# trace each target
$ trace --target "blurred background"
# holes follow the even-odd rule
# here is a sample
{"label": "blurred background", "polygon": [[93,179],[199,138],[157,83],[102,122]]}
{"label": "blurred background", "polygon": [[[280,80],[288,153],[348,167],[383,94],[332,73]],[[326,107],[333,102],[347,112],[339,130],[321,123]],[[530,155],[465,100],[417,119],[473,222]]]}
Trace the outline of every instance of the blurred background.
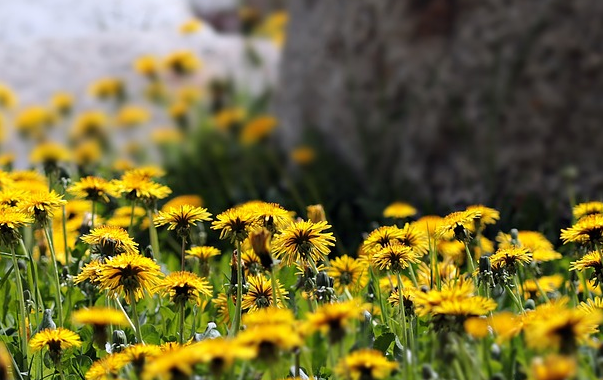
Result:
{"label": "blurred background", "polygon": [[537,229],[556,239],[559,226],[568,224],[573,202],[601,199],[603,187],[601,118],[603,114],[603,2],[584,0],[405,0],[359,0],[347,2],[308,0],[170,0],[3,0],[0,4],[0,123],[2,134],[1,164],[6,168],[42,168],[48,160],[59,161],[73,179],[91,174],[112,178],[129,168],[151,164],[161,166],[167,173],[163,180],[177,195],[198,194],[213,214],[245,200],[260,199],[279,203],[305,217],[305,206],[322,202],[344,250],[356,247],[364,232],[384,221],[383,208],[395,201],[409,202],[420,210],[416,216],[447,213],[478,202],[502,211],[501,228]]}

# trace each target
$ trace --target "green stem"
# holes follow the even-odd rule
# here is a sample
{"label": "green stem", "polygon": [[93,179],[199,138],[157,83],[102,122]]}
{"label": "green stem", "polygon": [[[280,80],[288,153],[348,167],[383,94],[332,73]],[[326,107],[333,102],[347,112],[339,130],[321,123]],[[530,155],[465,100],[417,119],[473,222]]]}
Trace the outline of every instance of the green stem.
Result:
{"label": "green stem", "polygon": [[470,272],[471,277],[473,277],[475,274],[475,265],[467,242],[464,242],[465,249],[466,255],[466,260],[468,264],[468,268]]}
{"label": "green stem", "polygon": [[62,228],[63,240],[66,258],[65,260],[68,268],[71,260],[70,254],[70,251],[68,247],[67,235],[66,220],[67,219],[66,214],[66,206],[62,204]]}
{"label": "green stem", "polygon": [[58,271],[58,263],[56,257],[53,241],[49,229],[49,228],[46,224],[43,229],[47,240],[53,264],[55,285],[56,289],[56,293],[55,298],[56,298],[57,316],[58,327],[63,327],[63,315],[62,310],[61,289],[59,276]]}
{"label": "green stem", "polygon": [[180,302],[179,313],[179,343],[183,345],[184,339],[184,332],[185,312],[185,306],[184,302]]}
{"label": "green stem", "polygon": [[379,300],[379,304],[381,312],[381,317],[382,323],[386,325],[390,330],[391,332],[391,327],[385,311],[385,308],[382,297],[379,281],[374,272],[372,266],[369,266],[369,270],[372,283],[373,282],[375,289],[375,291]]}
{"label": "green stem", "polygon": [[239,240],[236,240],[237,269],[237,288],[235,309],[235,313],[233,323],[231,327],[230,336],[236,336],[238,333],[240,328],[241,316],[242,290],[242,263],[241,244]]}
{"label": "green stem", "polygon": [[95,223],[95,219],[96,203],[95,201],[91,201],[92,203],[91,209],[92,213],[91,218],[91,229],[94,229]]}
{"label": "green stem", "polygon": [[[24,295],[20,272],[17,259],[15,252],[14,246],[11,245],[10,248],[13,256],[12,261],[16,277],[17,291],[17,297],[19,301],[19,304],[21,316],[20,321],[22,333],[21,337],[22,361],[21,366],[21,370],[26,371],[27,369],[27,352],[28,347],[27,336],[27,324],[26,320],[27,316],[27,311],[25,306]],[[18,369],[15,370],[19,371]]]}
{"label": "green stem", "polygon": [[186,241],[186,237],[183,236],[182,238],[181,245],[181,271],[185,271],[185,259]]}
{"label": "green stem", "polygon": [[519,310],[523,313],[523,306],[516,296],[512,289],[511,289],[509,285],[505,285],[505,288],[507,292],[512,299],[515,304]]}
{"label": "green stem", "polygon": [[153,250],[155,257],[157,261],[161,261],[160,260],[159,242],[156,228],[154,224],[153,217],[153,213],[151,209],[149,208],[147,212],[149,221],[150,223],[149,227],[149,231],[151,246]]}
{"label": "green stem", "polygon": [[134,292],[129,292],[129,296],[130,300],[132,315],[132,319],[134,323],[136,337],[138,341],[138,343],[143,344],[144,344],[141,333],[140,324],[139,318],[137,310],[137,306],[135,297]]}
{"label": "green stem", "polygon": [[278,302],[279,298],[277,298],[277,290],[278,288],[275,274],[274,267],[272,264],[270,268],[271,274],[271,279],[272,291],[273,305],[274,307],[278,307]]}
{"label": "green stem", "polygon": [[[43,298],[42,298],[38,284],[39,284],[39,280],[36,261],[34,260],[30,250],[28,250],[23,239],[19,239],[19,243],[22,249],[27,256],[27,258],[30,264],[33,275],[34,287],[35,287],[34,291],[36,299],[37,307],[42,309],[42,312],[44,309]],[[16,257],[21,257],[20,255]],[[37,310],[36,313],[37,315]]]}
{"label": "green stem", "polygon": [[134,220],[135,207],[136,201],[134,200],[132,200],[131,208],[131,212],[130,221],[128,229],[128,234],[131,235],[132,233],[133,224]]}

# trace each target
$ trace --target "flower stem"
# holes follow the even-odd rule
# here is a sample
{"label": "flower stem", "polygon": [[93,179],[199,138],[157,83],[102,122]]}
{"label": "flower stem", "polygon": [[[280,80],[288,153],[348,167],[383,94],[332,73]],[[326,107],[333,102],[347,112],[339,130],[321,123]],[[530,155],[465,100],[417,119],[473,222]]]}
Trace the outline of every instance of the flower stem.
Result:
{"label": "flower stem", "polygon": [[129,296],[130,300],[132,315],[132,320],[134,323],[136,337],[138,341],[138,343],[143,344],[144,344],[141,333],[140,324],[139,318],[137,310],[137,306],[135,296],[133,292],[129,292]]}
{"label": "flower stem", "polygon": [[237,288],[235,309],[235,313],[233,323],[231,327],[230,336],[236,336],[238,333],[240,328],[241,314],[242,292],[242,264],[241,245],[239,240],[236,240],[237,268]]}
{"label": "flower stem", "polygon": [[59,327],[63,327],[63,315],[62,310],[61,289],[59,276],[58,271],[58,263],[56,257],[54,246],[50,232],[49,228],[46,224],[43,229],[47,240],[53,264],[55,285],[56,289],[56,294],[57,320]]}
{"label": "flower stem", "polygon": [[131,209],[130,221],[128,229],[128,234],[131,235],[132,231],[134,218],[135,208],[136,201],[134,200],[132,200]]}
{"label": "flower stem", "polygon": [[69,266],[70,262],[70,251],[68,247],[67,237],[66,218],[67,220],[66,210],[66,206],[62,204],[62,230],[63,240],[66,258],[65,261],[66,261],[66,265]]}
{"label": "flower stem", "polygon": [[272,291],[273,305],[274,307],[278,307],[278,303],[279,299],[277,296],[277,288],[278,290],[275,274],[274,267],[272,264],[270,268],[271,276],[271,283]]}
{"label": "flower stem", "polygon": [[186,241],[186,237],[184,236],[182,237],[181,250],[181,271],[185,271],[185,257]]}
{"label": "flower stem", "polygon": [[17,259],[15,253],[14,246],[10,246],[12,257],[12,261],[16,277],[17,291],[17,297],[19,301],[19,304],[21,315],[20,321],[22,333],[21,337],[22,349],[22,370],[25,371],[27,366],[27,350],[28,346],[27,337],[28,334],[27,329],[27,323],[26,321],[27,313],[24,300],[24,295],[20,272]]}
{"label": "flower stem", "polygon": [[156,228],[153,221],[153,213],[151,209],[149,208],[147,212],[150,225],[149,226],[149,231],[151,246],[153,250],[156,260],[159,261],[160,259],[159,244],[157,232]]}
{"label": "flower stem", "polygon": [[31,253],[27,248],[22,238],[18,240],[24,253],[27,257],[33,276],[33,284],[34,290],[33,288],[34,295],[36,302],[36,315],[38,315],[38,311],[40,308],[44,311],[43,299],[40,292],[38,284],[39,284],[39,279],[37,269],[37,265],[36,260],[35,262]]}
{"label": "flower stem", "polygon": [[183,345],[184,339],[184,332],[185,312],[185,303],[181,301],[179,309],[179,343]]}
{"label": "flower stem", "polygon": [[96,207],[96,203],[95,201],[91,201],[92,203],[91,209],[92,213],[91,218],[91,229],[94,229],[95,223],[95,217]]}
{"label": "flower stem", "polygon": [[475,265],[467,242],[464,242],[465,249],[466,255],[466,259],[468,264],[468,268],[470,272],[471,277],[473,277],[475,274]]}

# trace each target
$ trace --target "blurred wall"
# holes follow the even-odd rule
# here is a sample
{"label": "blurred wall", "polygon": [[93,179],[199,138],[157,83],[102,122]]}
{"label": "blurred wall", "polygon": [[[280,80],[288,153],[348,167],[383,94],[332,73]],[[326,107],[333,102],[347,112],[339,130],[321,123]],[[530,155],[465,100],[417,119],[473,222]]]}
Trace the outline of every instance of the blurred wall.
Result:
{"label": "blurred wall", "polygon": [[475,202],[487,202],[494,205],[504,199],[520,199],[530,194],[548,202],[567,199],[562,172],[571,165],[578,169],[578,195],[601,198],[603,188],[603,172],[599,167],[603,154],[603,41],[603,1],[566,0],[371,0],[337,1],[297,0],[288,2],[291,16],[276,107],[284,127],[284,141],[293,146],[310,130],[319,131],[332,152],[345,160],[356,172],[367,188],[385,184],[401,197],[411,200],[436,202],[446,207]]}

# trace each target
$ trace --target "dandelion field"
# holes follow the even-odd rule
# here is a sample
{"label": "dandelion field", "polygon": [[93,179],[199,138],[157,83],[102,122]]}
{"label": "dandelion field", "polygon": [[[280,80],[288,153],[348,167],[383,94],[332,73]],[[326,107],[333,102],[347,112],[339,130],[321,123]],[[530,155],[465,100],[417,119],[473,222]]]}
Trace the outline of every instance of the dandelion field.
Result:
{"label": "dandelion field", "polygon": [[[269,94],[253,96],[226,80],[213,81],[201,89],[188,83],[203,64],[192,52],[179,51],[167,57],[142,56],[132,66],[146,81],[145,106],[133,102],[126,83],[117,78],[104,78],[91,85],[90,95],[99,102],[99,110],[75,111],[76,98],[60,91],[47,106],[18,107],[17,91],[0,84],[0,126],[15,131],[31,151],[27,170],[14,169],[15,157],[3,150],[0,175],[0,379],[144,379],[325,379],[358,380],[387,379],[597,379],[603,377],[603,351],[599,327],[603,319],[603,202],[571,203],[573,222],[557,232],[561,242],[557,247],[540,231],[499,229],[500,211],[477,203],[442,216],[425,214],[408,203],[393,200],[377,221],[357,220],[364,232],[350,239],[340,239],[344,218],[330,218],[329,201],[317,186],[318,178],[306,177],[299,187],[295,174],[320,161],[320,150],[304,144],[287,153],[276,149],[271,136],[279,121],[268,112]],[[285,16],[277,13],[262,23],[249,17],[247,31],[283,44]],[[159,114],[174,126],[152,130],[150,121]],[[182,33],[193,33],[202,26],[194,20],[182,26]],[[51,132],[62,127],[68,142],[53,141]],[[151,141],[138,145],[135,129],[152,136]],[[112,139],[117,134],[128,143],[119,148]]]}

